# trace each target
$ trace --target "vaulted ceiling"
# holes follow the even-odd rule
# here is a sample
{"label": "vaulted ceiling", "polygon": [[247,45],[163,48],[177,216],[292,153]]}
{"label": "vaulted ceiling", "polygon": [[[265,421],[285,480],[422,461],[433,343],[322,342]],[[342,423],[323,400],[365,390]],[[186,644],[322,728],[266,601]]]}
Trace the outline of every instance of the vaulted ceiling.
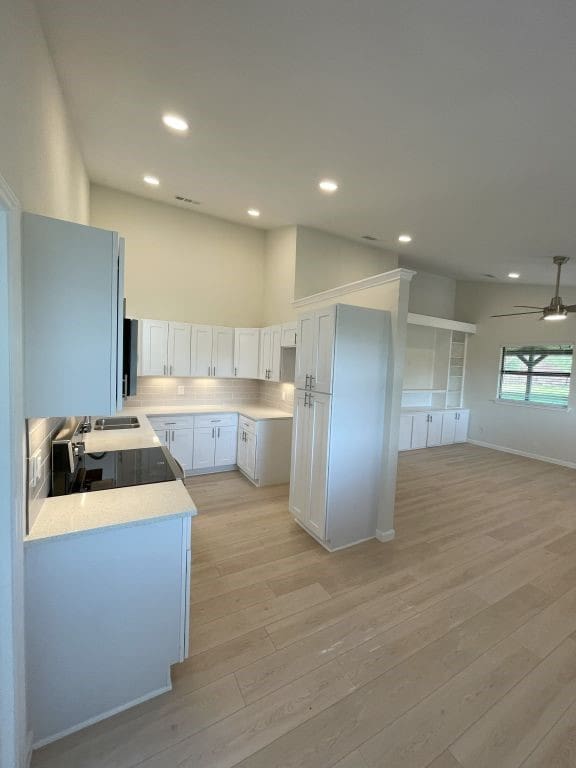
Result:
{"label": "vaulted ceiling", "polygon": [[[478,280],[487,272],[503,280],[509,271],[519,271],[526,282],[552,282],[551,255],[575,255],[565,272],[566,282],[576,284],[576,5],[568,0],[165,0],[97,0],[39,0],[38,5],[92,180],[176,205],[175,194],[201,201],[193,209],[266,228],[298,222],[356,239],[365,234],[379,238],[379,246],[399,251],[412,266]],[[186,138],[168,133],[159,120],[166,110],[185,116],[191,125]],[[315,186],[322,176],[338,179],[341,189],[333,196],[322,195]],[[153,190],[142,184],[143,173],[157,174],[162,184]],[[399,246],[397,236],[404,231],[414,236],[411,245]],[[245,213],[250,206],[262,210],[256,224]]]}

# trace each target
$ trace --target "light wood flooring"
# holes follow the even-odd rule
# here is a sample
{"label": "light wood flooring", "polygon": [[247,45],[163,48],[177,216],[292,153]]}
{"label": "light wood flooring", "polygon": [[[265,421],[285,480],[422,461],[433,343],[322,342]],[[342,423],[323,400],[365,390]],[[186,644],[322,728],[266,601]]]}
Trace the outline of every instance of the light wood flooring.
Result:
{"label": "light wood flooring", "polygon": [[193,522],[192,657],[173,668],[173,691],[36,752],[33,768],[331,768],[574,768],[576,764],[576,471],[467,445],[404,453],[400,459],[395,542],[370,542],[330,555],[295,525],[287,512],[287,487],[255,489],[237,473],[199,477],[186,482],[202,513]]}

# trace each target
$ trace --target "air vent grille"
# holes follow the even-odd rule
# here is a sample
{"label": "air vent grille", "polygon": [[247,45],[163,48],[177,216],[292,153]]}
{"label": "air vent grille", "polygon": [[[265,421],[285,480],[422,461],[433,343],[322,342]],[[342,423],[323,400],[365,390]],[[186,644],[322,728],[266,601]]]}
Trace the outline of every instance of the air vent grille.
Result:
{"label": "air vent grille", "polygon": [[179,195],[175,195],[175,199],[181,202],[183,202],[194,205],[201,205],[200,201],[195,200],[184,196]]}
{"label": "air vent grille", "polygon": [[377,241],[380,239],[376,237],[371,235],[362,235],[361,238],[370,241]]}

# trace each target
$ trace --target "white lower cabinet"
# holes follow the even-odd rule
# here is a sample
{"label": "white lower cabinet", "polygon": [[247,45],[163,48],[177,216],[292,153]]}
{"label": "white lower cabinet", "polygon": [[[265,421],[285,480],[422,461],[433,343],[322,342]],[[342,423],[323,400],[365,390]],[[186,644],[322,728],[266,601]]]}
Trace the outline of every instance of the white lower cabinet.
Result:
{"label": "white lower cabinet", "polygon": [[257,486],[273,485],[289,482],[292,432],[292,418],[254,420],[240,415],[238,423],[237,458],[237,465],[244,475]]}
{"label": "white lower cabinet", "polygon": [[185,472],[191,471],[193,467],[194,425],[193,416],[149,416],[149,420],[161,443],[166,446]]}
{"label": "white lower cabinet", "polygon": [[402,413],[400,419],[399,451],[444,445],[462,442],[466,442],[468,433],[469,411],[465,409],[442,410]]}
{"label": "white lower cabinet", "polygon": [[219,415],[196,416],[194,432],[193,470],[198,471],[235,465],[237,461],[236,450],[237,418],[236,414],[217,414]]}

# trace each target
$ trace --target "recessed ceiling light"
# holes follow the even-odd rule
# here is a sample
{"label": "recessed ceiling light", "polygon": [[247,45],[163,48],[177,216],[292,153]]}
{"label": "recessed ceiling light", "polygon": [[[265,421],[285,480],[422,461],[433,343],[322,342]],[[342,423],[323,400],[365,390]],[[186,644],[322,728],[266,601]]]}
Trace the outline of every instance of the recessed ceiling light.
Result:
{"label": "recessed ceiling light", "polygon": [[508,273],[508,278],[514,279],[518,279],[520,276],[520,274],[516,272],[512,272]]}
{"label": "recessed ceiling light", "polygon": [[259,210],[254,208],[251,208],[247,210],[248,215],[252,217],[256,218],[260,216],[260,212]]}
{"label": "recessed ceiling light", "polygon": [[143,177],[143,181],[147,184],[151,186],[157,186],[161,183],[160,182],[158,178],[152,175],[144,175]]}
{"label": "recessed ceiling light", "polygon": [[187,121],[181,117],[177,115],[173,114],[163,114],[162,120],[165,126],[175,131],[184,132],[188,130],[189,126]]}
{"label": "recessed ceiling light", "polygon": [[403,234],[399,235],[398,240],[401,243],[408,243],[412,242],[412,238],[413,237],[408,234]]}
{"label": "recessed ceiling light", "polygon": [[338,183],[336,181],[329,179],[324,179],[319,182],[318,186],[321,191],[331,194],[337,191],[339,187]]}

